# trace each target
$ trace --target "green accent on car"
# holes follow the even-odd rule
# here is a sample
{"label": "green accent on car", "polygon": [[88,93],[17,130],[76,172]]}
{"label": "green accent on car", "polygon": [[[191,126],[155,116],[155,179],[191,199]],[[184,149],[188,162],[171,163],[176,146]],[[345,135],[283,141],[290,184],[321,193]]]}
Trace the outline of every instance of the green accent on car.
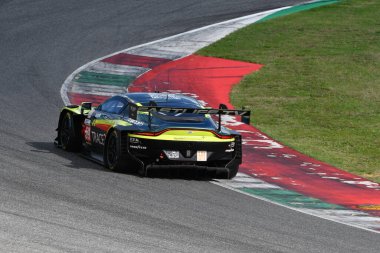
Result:
{"label": "green accent on car", "polygon": [[314,2],[310,3],[302,4],[304,5],[295,6],[279,11],[269,15],[258,21],[258,22],[262,22],[271,19],[276,18],[287,15],[302,11],[309,10],[318,7],[331,4],[336,3],[339,1],[337,0],[324,0],[322,1]]}
{"label": "green accent on car", "polygon": [[268,189],[246,188],[240,188],[241,191],[267,199],[274,202],[282,204],[288,206],[298,208],[323,209],[345,210],[345,208],[341,206],[324,202],[322,200],[306,196],[296,192],[284,189]]}
{"label": "green accent on car", "polygon": [[83,72],[78,73],[74,78],[75,81],[81,83],[90,83],[104,85],[114,86],[125,87],[129,85],[134,79],[135,81],[135,77],[126,75],[118,75],[114,74],[102,73],[86,71],[81,71]]}

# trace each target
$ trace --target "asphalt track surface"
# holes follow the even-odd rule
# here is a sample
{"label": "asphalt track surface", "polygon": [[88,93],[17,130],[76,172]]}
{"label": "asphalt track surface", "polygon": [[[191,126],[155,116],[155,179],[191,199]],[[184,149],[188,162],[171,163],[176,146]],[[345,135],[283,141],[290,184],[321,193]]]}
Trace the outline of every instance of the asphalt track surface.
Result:
{"label": "asphalt track surface", "polygon": [[303,214],[240,194],[196,178],[168,177],[141,178],[134,175],[109,172],[102,167],[73,154],[63,152],[53,146],[58,113],[63,104],[59,92],[62,83],[69,74],[80,66],[94,59],[122,49],[217,22],[261,11],[291,4],[299,1],[249,1],[240,0],[138,1],[4,1],[0,1],[0,176],[0,252],[19,251],[112,251],[197,252],[201,251],[230,252],[345,252],[349,251],[378,252],[380,241],[377,234]]}

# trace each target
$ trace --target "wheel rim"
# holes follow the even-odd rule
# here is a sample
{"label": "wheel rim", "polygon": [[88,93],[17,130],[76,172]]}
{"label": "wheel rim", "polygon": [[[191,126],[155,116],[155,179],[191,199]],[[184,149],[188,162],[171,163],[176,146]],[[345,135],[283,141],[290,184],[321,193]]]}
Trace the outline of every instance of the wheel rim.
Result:
{"label": "wheel rim", "polygon": [[71,126],[69,117],[65,116],[62,123],[60,135],[61,141],[61,143],[63,147],[67,147],[70,140],[70,134]]}
{"label": "wheel rim", "polygon": [[110,168],[114,167],[117,161],[118,157],[117,150],[116,139],[112,134],[108,142],[107,149],[107,161]]}

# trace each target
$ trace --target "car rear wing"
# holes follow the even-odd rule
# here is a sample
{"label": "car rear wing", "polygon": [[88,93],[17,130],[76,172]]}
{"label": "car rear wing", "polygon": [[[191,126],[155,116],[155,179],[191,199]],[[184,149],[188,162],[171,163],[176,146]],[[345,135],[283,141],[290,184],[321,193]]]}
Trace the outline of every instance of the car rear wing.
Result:
{"label": "car rear wing", "polygon": [[129,115],[130,118],[135,119],[137,118],[137,111],[146,112],[150,115],[154,112],[171,113],[177,114],[182,113],[186,113],[202,115],[209,114],[214,115],[218,115],[219,119],[218,130],[221,131],[221,116],[224,115],[237,116],[241,116],[241,122],[246,124],[250,124],[250,117],[251,111],[242,109],[242,110],[235,110],[228,109],[226,105],[222,104],[221,103],[218,109],[212,108],[192,108],[170,107],[165,107],[157,106],[152,100],[149,106],[139,106],[135,104],[130,104]]}

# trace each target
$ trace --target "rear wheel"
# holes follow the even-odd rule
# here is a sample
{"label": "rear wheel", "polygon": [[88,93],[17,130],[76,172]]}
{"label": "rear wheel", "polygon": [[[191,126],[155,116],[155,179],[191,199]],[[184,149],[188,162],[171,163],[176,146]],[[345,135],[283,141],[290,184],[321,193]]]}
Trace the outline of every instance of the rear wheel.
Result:
{"label": "rear wheel", "polygon": [[141,165],[137,170],[138,175],[142,177],[146,177],[148,173],[147,172],[147,168],[143,165]]}
{"label": "rear wheel", "polygon": [[69,151],[79,151],[81,142],[80,138],[76,136],[74,124],[74,121],[71,113],[70,112],[66,112],[63,116],[61,122],[59,130],[59,139],[62,149]]}
{"label": "rear wheel", "polygon": [[121,158],[120,145],[120,141],[118,135],[116,131],[112,131],[109,135],[108,139],[107,140],[105,149],[104,162],[107,168],[114,171],[121,171],[122,167]]}

